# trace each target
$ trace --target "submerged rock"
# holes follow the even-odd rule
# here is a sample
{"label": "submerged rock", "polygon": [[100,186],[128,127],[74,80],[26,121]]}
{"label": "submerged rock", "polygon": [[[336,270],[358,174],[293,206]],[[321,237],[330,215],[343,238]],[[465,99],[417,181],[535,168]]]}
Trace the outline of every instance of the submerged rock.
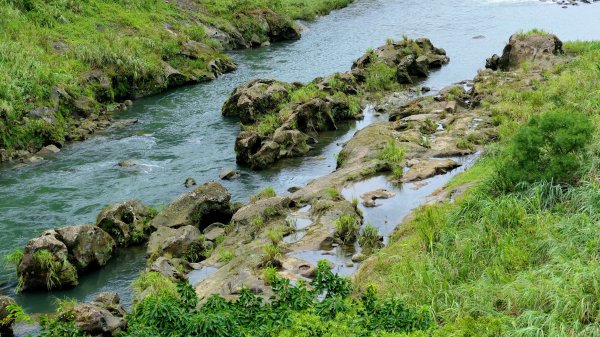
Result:
{"label": "submerged rock", "polygon": [[230,201],[231,195],[224,186],[214,181],[210,181],[198,187],[194,190],[184,194],[171,203],[150,222],[150,226],[155,229],[162,227],[167,227],[176,228],[190,225],[196,227],[201,230],[213,223],[218,222],[227,223],[231,220],[232,212]]}
{"label": "submerged rock", "polygon": [[220,179],[223,180],[232,180],[237,179],[240,175],[240,171],[233,169],[224,169],[219,175]]}
{"label": "submerged rock", "polygon": [[376,207],[376,199],[388,199],[393,197],[397,194],[395,192],[389,191],[385,189],[379,189],[374,191],[366,193],[362,195],[361,196],[362,200],[362,204],[366,207]]}
{"label": "submerged rock", "polygon": [[197,185],[196,181],[193,178],[189,177],[185,180],[184,185],[187,188]]}
{"label": "submerged rock", "polygon": [[111,205],[104,208],[97,217],[96,225],[111,235],[119,246],[126,247],[135,244],[139,244],[146,241],[148,237],[150,229],[145,225],[154,217],[154,212],[144,205],[137,201],[133,200],[127,201]]}

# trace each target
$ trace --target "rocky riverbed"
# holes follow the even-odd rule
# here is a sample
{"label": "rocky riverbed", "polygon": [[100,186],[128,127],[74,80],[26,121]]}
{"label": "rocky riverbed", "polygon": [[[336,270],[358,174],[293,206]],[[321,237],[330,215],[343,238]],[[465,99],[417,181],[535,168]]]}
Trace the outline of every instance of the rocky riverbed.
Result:
{"label": "rocky riverbed", "polygon": [[[76,286],[78,274],[104,265],[116,249],[126,249],[128,245],[147,244],[149,271],[157,272],[180,282],[187,282],[189,271],[207,271],[195,286],[197,295],[202,299],[214,293],[233,298],[245,287],[268,298],[271,293],[263,274],[266,267],[276,268],[278,274],[297,281],[309,280],[314,274],[316,260],[326,258],[337,272],[350,276],[370,253],[384,242],[384,236],[390,235],[379,222],[372,224],[377,230],[370,245],[364,239],[366,223],[370,221],[364,207],[378,207],[374,200],[393,198],[394,192],[373,185],[373,190],[363,194],[363,206],[357,200],[345,200],[343,190],[368,178],[384,175],[392,182],[408,184],[418,190],[430,182],[430,178],[451,172],[462,165],[458,158],[475,154],[487,143],[496,139],[497,135],[491,106],[480,102],[502,103],[494,100],[495,92],[504,85],[534,91],[534,81],[543,81],[542,71],[559,62],[567,62],[568,55],[562,56],[562,43],[555,36],[547,34],[512,35],[502,56],[489,58],[488,64],[490,68],[501,68],[505,71],[481,70],[475,79],[447,87],[431,95],[413,99],[392,91],[379,99],[373,113],[388,115],[389,121],[372,124],[356,133],[344,146],[338,158],[338,167],[333,173],[318,179],[288,195],[278,196],[268,190],[255,196],[245,205],[231,202],[231,194],[217,182],[208,182],[183,195],[157,213],[134,201],[113,205],[102,210],[95,225],[71,226],[48,231],[28,243],[17,267],[22,290]],[[123,328],[123,311],[113,294],[104,294],[90,304],[78,305],[76,319],[79,328],[89,333],[116,333]],[[458,190],[437,192],[437,200],[448,200]],[[513,69],[524,62],[532,64],[527,72]],[[107,323],[100,326],[90,321],[90,316]],[[494,65],[496,59],[506,60],[501,67]]]}

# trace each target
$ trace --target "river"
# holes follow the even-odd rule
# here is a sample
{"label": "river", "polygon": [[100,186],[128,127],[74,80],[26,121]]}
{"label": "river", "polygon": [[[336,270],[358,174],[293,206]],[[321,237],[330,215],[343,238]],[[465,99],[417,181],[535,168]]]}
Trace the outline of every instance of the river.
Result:
{"label": "river", "polygon": [[[274,78],[287,81],[305,81],[337,71],[347,71],[354,60],[362,55],[367,48],[382,45],[388,37],[400,39],[404,33],[410,37],[429,37],[436,46],[445,48],[452,62],[433,74],[424,84],[436,89],[460,80],[471,79],[492,53],[501,51],[510,34],[520,30],[539,28],[555,33],[563,40],[600,39],[600,5],[585,5],[563,9],[559,6],[535,0],[513,1],[491,0],[419,1],[397,0],[358,0],[352,5],[306,25],[302,40],[231,53],[240,68],[212,82],[175,89],[160,95],[136,101],[132,108],[117,118],[135,118],[140,121],[129,128],[104,131],[85,142],[66,145],[59,155],[45,163],[14,169],[0,169],[0,256],[21,247],[30,239],[47,229],[60,226],[93,223],[102,206],[133,198],[157,207],[165,204],[186,191],[182,184],[187,177],[194,177],[199,183],[217,178],[223,168],[236,168],[233,144],[240,127],[235,120],[225,119],[220,115],[220,107],[235,86],[255,78]],[[72,290],[50,293],[14,294],[15,276],[5,268],[0,271],[0,292],[13,296],[29,312],[47,312],[52,310],[54,297],[73,297],[80,301],[89,300],[99,291],[118,291],[126,304],[131,302],[129,284],[144,267],[143,249],[134,249],[123,252],[102,270],[82,277],[80,286]],[[330,173],[335,167],[335,155],[340,149],[339,143],[351,135],[356,126],[348,125],[342,130],[326,134],[312,157],[285,161],[268,171],[254,172],[243,169],[242,178],[224,183],[236,200],[244,201],[263,186],[272,186],[280,193],[284,193],[289,187],[303,185],[315,178]],[[116,166],[123,159],[133,159],[145,165],[138,171],[124,171]]]}

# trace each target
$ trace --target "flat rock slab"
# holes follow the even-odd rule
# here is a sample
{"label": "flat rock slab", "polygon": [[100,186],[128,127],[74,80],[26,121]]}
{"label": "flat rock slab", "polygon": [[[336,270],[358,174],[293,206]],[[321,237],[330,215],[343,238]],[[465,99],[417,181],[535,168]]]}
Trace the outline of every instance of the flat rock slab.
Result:
{"label": "flat rock slab", "polygon": [[418,181],[433,177],[433,176],[445,173],[462,165],[451,159],[431,159],[433,160],[423,161],[418,163],[412,166],[410,170],[402,177],[402,182],[407,182]]}
{"label": "flat rock slab", "polygon": [[361,195],[362,200],[362,204],[366,207],[376,207],[376,199],[388,199],[393,197],[397,194],[395,192],[389,191],[385,189],[380,189],[373,191],[365,193],[366,194]]}

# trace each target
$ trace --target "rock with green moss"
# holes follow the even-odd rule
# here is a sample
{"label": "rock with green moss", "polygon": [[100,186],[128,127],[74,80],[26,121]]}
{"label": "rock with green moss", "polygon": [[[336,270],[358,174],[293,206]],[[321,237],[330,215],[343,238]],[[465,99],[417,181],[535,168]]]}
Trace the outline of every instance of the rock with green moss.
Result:
{"label": "rock with green moss", "polygon": [[167,227],[176,228],[190,225],[202,230],[214,222],[228,223],[233,213],[230,202],[231,196],[225,187],[215,181],[210,181],[198,187],[194,190],[184,194],[171,203],[150,222],[150,226],[154,229],[158,229],[162,227]]}
{"label": "rock with green moss", "polygon": [[67,288],[78,285],[78,277],[76,268],[69,261],[69,254],[67,246],[58,238],[59,234],[54,230],[50,230],[43,233],[40,237],[30,240],[25,247],[24,254],[18,267],[17,271],[19,278],[19,286],[21,291],[38,290],[47,290]]}
{"label": "rock with green moss", "polygon": [[233,216],[232,221],[234,223],[239,227],[244,227],[252,225],[258,221],[258,219],[263,222],[269,219],[285,213],[285,212],[290,206],[292,202],[289,197],[272,197],[252,202],[238,210]]}
{"label": "rock with green moss", "polygon": [[505,47],[502,56],[494,55],[486,60],[486,68],[494,70],[499,70],[507,71],[515,68],[526,62],[530,62],[536,64],[547,65],[551,63],[555,56],[564,53],[562,41],[556,35],[540,32],[533,32],[531,33],[518,33],[511,36],[508,43]]}
{"label": "rock with green moss", "polygon": [[108,206],[101,211],[97,218],[96,225],[111,235],[119,246],[124,247],[145,242],[150,234],[150,229],[147,225],[156,213],[146,206],[135,200],[131,200]]}
{"label": "rock with green moss", "polygon": [[159,227],[150,237],[147,248],[147,255],[153,260],[160,256],[164,256],[188,259],[192,262],[199,262],[205,253],[204,238],[200,230],[193,226],[189,225],[177,228],[172,228],[164,226]]}
{"label": "rock with green moss", "polygon": [[75,226],[64,227],[56,230],[58,239],[62,241],[67,246],[69,259],[80,272],[103,266],[111,259],[116,248],[115,240],[106,232],[99,227],[92,225],[79,225]]}
{"label": "rock with green moss", "polygon": [[276,109],[281,102],[287,100],[292,85],[288,83],[269,79],[257,79],[241,85],[234,89],[227,101],[223,104],[222,111],[223,116],[232,116],[239,117],[242,123],[247,124],[255,123],[260,116],[268,113]]}
{"label": "rock with green moss", "polygon": [[0,296],[0,336],[13,336],[12,327],[13,322],[14,324],[14,318],[10,316],[10,313],[8,309],[9,305],[15,304],[15,300],[10,297],[6,296]]}

